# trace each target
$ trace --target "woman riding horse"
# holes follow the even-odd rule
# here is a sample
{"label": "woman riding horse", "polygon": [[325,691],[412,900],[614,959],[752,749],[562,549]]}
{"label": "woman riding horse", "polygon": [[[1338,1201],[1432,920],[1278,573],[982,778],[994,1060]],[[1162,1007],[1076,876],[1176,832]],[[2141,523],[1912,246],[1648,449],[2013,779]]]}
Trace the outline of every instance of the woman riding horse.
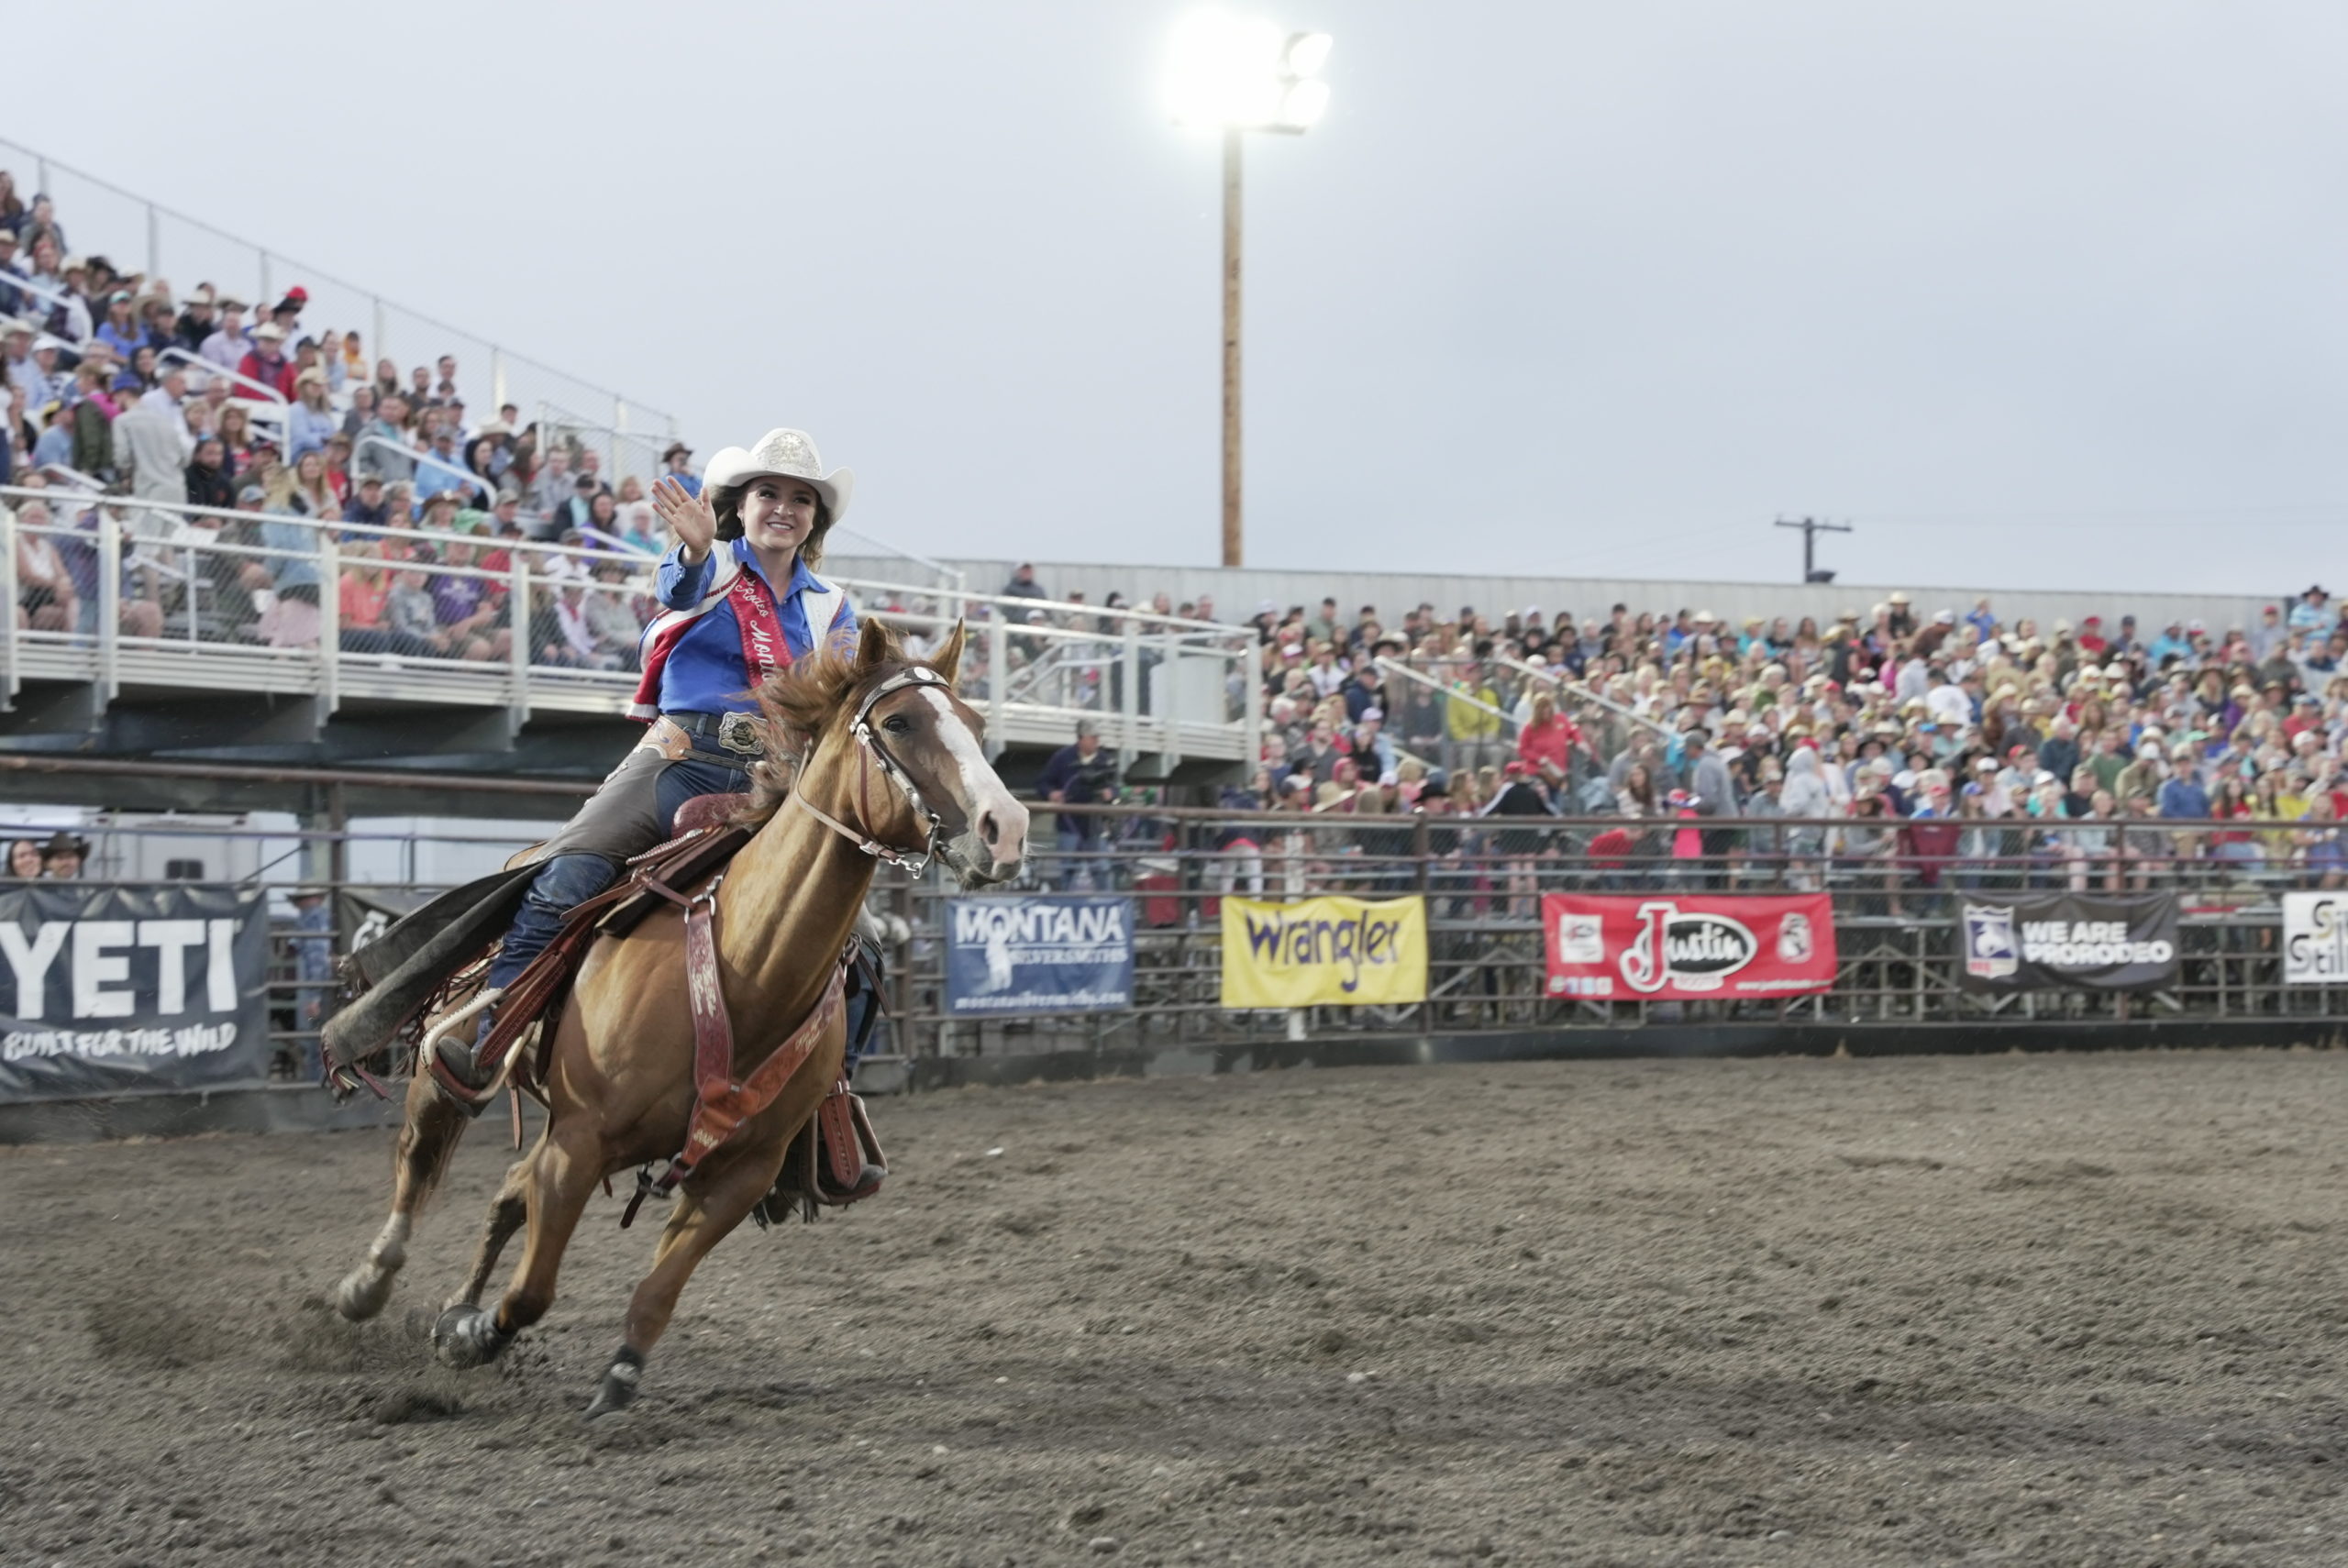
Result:
{"label": "woman riding horse", "polygon": [[825,472],[813,442],[803,431],[778,427],[749,448],[728,447],[712,456],[696,497],[673,477],[664,477],[652,492],[654,504],[678,541],[659,564],[655,593],[663,610],[644,631],[641,679],[630,712],[652,727],[565,827],[545,845],[528,889],[486,977],[477,1031],[444,1033],[436,1053],[436,1077],[452,1099],[476,1113],[494,1092],[497,1065],[480,1060],[503,992],[557,935],[569,911],[611,885],[628,859],[670,837],[678,810],[695,796],[744,790],[748,768],[761,755],[751,693],[767,676],[826,646],[845,654],[855,649],[859,624],[846,593],[814,575],[825,536],[846,509],[854,477],[846,468]]}

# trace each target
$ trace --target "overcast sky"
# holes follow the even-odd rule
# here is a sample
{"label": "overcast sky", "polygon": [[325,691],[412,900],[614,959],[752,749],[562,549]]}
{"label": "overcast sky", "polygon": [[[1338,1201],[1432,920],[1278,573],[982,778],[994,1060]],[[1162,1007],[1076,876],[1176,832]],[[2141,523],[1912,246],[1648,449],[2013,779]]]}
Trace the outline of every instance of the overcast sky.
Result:
{"label": "overcast sky", "polygon": [[[1277,22],[1335,34],[1329,116],[1312,135],[1248,145],[1248,547],[1251,564],[1792,580],[1800,541],[1770,520],[1811,512],[1857,525],[1822,547],[1846,581],[2268,591],[2332,575],[2348,498],[2340,439],[2348,424],[2348,9],[2310,0],[1784,0],[1618,6],[1278,0]],[[1202,563],[1217,558],[1219,180],[1214,143],[1166,124],[1156,71],[1178,5],[1138,0],[459,6],[114,6],[103,61],[15,72],[2,133],[681,416],[702,451],[792,423],[859,473],[853,523],[927,553]],[[65,207],[75,247],[138,252],[138,235],[98,231]]]}

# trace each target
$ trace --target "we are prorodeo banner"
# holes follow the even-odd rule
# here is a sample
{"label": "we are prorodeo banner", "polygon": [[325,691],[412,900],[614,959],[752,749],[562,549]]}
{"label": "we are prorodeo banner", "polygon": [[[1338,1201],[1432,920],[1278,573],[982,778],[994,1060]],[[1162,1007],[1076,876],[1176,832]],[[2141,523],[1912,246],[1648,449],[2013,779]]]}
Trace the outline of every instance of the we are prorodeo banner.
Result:
{"label": "we are prorodeo banner", "polygon": [[0,1100],[83,1097],[136,1088],[180,1088],[264,1080],[270,1060],[266,999],[267,916],[261,890],[171,884],[150,887],[91,887],[50,882],[0,889]]}
{"label": "we are prorodeo banner", "polygon": [[1011,1016],[1130,1008],[1134,985],[1133,902],[1119,897],[1000,896],[953,899],[947,902],[947,1011],[951,1017]]}
{"label": "we are prorodeo banner", "polygon": [[1829,990],[1836,974],[1836,951],[1830,901],[1824,893],[1785,896],[1716,895],[1691,892],[1646,895],[1545,895],[1543,907],[1548,994],[1554,998],[1609,999],[1708,999],[1767,998]]}
{"label": "we are prorodeo banner", "polygon": [[1427,988],[1428,951],[1424,901],[1417,896],[1378,901],[1327,895],[1282,904],[1226,897],[1222,902],[1222,1004],[1227,1008],[1290,1008],[1323,1005],[1403,1005],[1424,1000]]}
{"label": "we are prorodeo banner", "polygon": [[2348,891],[2287,892],[2282,896],[2284,982],[2296,985],[2348,985]]}
{"label": "we are prorodeo banner", "polygon": [[1970,892],[1958,900],[1962,951],[1957,974],[1960,988],[1979,991],[2074,988],[2126,989],[2152,988],[2173,982],[2178,971],[2178,902],[2173,891],[2120,897],[2066,894],[2013,897]]}

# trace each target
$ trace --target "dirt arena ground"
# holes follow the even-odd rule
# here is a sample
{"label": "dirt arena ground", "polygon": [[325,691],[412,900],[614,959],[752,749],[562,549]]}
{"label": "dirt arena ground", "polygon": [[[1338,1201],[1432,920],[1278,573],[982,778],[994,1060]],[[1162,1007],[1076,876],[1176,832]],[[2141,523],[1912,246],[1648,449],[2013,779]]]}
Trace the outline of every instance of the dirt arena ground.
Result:
{"label": "dirt arena ground", "polygon": [[2348,1562],[2348,1307],[2342,1262],[2348,1063],[2328,1054],[1587,1064],[1332,1072],[954,1092],[878,1108],[897,1169],[891,1191],[846,1218],[734,1237],[703,1269],[630,1416],[589,1429],[578,1419],[653,1232],[616,1231],[616,1199],[590,1214],[554,1315],[496,1369],[461,1375],[431,1366],[415,1320],[455,1282],[504,1153],[494,1119],[478,1130],[382,1322],[352,1330],[318,1302],[378,1223],[388,1133],[0,1151],[0,1563],[672,1564],[789,1561],[869,1564],[1226,1563],[2253,1564]]}

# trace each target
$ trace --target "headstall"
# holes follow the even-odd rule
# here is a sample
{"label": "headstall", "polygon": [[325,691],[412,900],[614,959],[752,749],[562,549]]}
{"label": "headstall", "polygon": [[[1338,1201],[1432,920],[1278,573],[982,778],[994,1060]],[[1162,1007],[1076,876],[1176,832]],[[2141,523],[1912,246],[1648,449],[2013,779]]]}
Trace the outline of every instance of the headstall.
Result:
{"label": "headstall", "polygon": [[[853,737],[928,827],[925,842],[917,850],[884,845],[868,833],[845,823],[808,801],[801,788],[807,764],[813,760],[814,743],[802,754],[787,804],[799,808],[875,858],[902,868],[918,878],[936,855],[942,826],[940,816],[927,806],[913,778],[889,751],[869,721],[878,702],[900,690],[933,686],[950,690],[943,676],[925,666],[913,666],[884,680],[863,699],[850,725]],[[864,777],[859,773],[859,796]]]}

